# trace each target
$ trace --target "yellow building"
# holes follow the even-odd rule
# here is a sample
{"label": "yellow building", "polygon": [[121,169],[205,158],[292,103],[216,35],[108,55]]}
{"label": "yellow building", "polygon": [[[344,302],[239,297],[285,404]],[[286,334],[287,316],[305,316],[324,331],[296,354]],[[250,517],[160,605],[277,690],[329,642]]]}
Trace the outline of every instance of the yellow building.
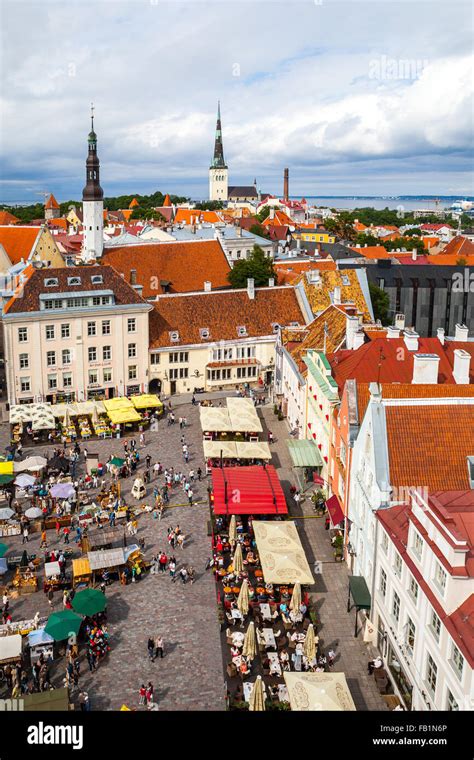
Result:
{"label": "yellow building", "polygon": [[336,238],[334,234],[322,229],[311,229],[299,228],[293,234],[293,238],[301,240],[305,242],[315,242],[319,243],[332,244],[336,242]]}

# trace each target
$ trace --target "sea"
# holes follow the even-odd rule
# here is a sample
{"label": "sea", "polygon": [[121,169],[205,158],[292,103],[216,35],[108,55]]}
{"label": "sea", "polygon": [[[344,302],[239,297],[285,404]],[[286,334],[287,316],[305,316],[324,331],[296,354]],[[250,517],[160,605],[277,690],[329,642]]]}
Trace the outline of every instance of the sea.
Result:
{"label": "sea", "polygon": [[[350,209],[369,207],[378,210],[382,210],[386,208],[393,210],[413,211],[418,209],[441,210],[450,207],[454,201],[460,201],[465,200],[474,201],[474,197],[470,196],[405,196],[400,196],[304,196],[311,206],[326,207],[352,210]],[[297,199],[302,196],[294,197]]]}

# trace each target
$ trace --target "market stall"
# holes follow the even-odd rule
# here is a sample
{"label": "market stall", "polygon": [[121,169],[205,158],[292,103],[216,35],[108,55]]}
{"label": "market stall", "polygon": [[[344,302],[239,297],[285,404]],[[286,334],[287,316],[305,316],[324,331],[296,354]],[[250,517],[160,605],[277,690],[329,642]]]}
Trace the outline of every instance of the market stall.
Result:
{"label": "market stall", "polygon": [[81,558],[79,559],[73,559],[72,563],[73,573],[73,588],[75,589],[79,586],[88,586],[92,579],[92,572],[88,558]]}
{"label": "market stall", "polygon": [[228,410],[223,407],[204,407],[201,405],[199,409],[201,427],[205,438],[212,439],[212,433],[232,433],[232,426]]}
{"label": "market stall", "polygon": [[162,412],[163,408],[163,404],[160,400],[156,394],[141,394],[136,396],[132,396],[130,400],[135,408],[138,410],[151,409],[157,409],[158,413]]}
{"label": "market stall", "polygon": [[87,557],[92,574],[93,581],[95,584],[96,574],[100,575],[103,570],[119,573],[121,568],[126,564],[126,560],[123,548],[114,548],[112,549],[99,550],[89,552]]}
{"label": "market stall", "polygon": [[[285,515],[289,512],[285,497],[276,470],[272,465],[264,466],[256,466],[238,467],[212,468],[212,502],[215,515],[231,514],[242,515],[262,514]],[[234,497],[238,493],[238,499]],[[283,523],[274,523],[280,525]]]}
{"label": "market stall", "polygon": [[40,628],[29,633],[27,638],[30,649],[30,657],[32,666],[37,661],[42,653],[46,661],[50,658],[53,659],[53,650],[54,640],[52,636],[45,632],[44,628]]}
{"label": "market stall", "polygon": [[353,699],[347,684],[345,673],[334,673],[320,672],[308,673],[284,672],[284,679],[288,689],[291,711],[355,711],[356,709]]}
{"label": "market stall", "polygon": [[313,584],[314,580],[298,534],[295,522],[291,521],[253,521],[252,525],[254,533],[263,573],[263,577],[266,583],[288,583]]}

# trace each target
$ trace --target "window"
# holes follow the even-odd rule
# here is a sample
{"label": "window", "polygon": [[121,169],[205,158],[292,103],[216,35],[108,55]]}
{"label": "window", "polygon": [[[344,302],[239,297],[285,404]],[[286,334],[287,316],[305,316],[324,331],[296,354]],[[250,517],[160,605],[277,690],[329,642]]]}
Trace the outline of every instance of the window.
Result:
{"label": "window", "polygon": [[231,369],[229,368],[222,370],[222,379],[226,380],[231,378]]}
{"label": "window", "polygon": [[136,331],[136,318],[128,318],[127,323],[127,329],[128,333],[135,333]]}
{"label": "window", "polygon": [[71,350],[69,349],[64,349],[62,352],[62,364],[65,365],[69,365],[71,362]]}
{"label": "window", "polygon": [[137,377],[137,366],[135,365],[133,365],[128,367],[128,379],[131,380],[136,379]]}
{"label": "window", "polygon": [[448,688],[447,695],[447,711],[457,711],[459,710],[459,706],[450,690]]}
{"label": "window", "polygon": [[[59,309],[63,308],[63,299],[48,299],[44,301],[44,309],[48,310]],[[69,302],[77,300],[79,301],[82,299],[67,299],[67,307],[74,305],[81,305],[79,304],[73,304]]]}
{"label": "window", "polygon": [[93,275],[91,278],[91,284],[95,285],[98,284],[102,284],[103,282],[103,276],[101,275]]}
{"label": "window", "polygon": [[189,352],[174,352],[169,354],[169,362],[172,363],[187,363],[189,360]]}
{"label": "window", "polygon": [[29,354],[25,353],[21,353],[19,356],[19,365],[20,369],[30,368],[29,367]]}
{"label": "window", "polygon": [[63,373],[63,388],[67,388],[72,387],[72,373],[70,372],[65,372],[67,373]]}
{"label": "window", "polygon": [[104,369],[103,372],[103,377],[104,383],[108,383],[112,382],[112,370],[110,369]]}
{"label": "window", "polygon": [[29,377],[21,377],[20,380],[20,386],[21,392],[27,392],[31,390],[31,382]]}
{"label": "window", "polygon": [[419,534],[415,531],[414,534],[413,547],[413,551],[415,555],[416,555],[418,559],[421,559],[423,547],[423,540]]}
{"label": "window", "polygon": [[87,333],[89,337],[95,336],[96,334],[96,323],[94,322],[88,322],[87,325]]}
{"label": "window", "polygon": [[97,348],[95,347],[89,347],[88,350],[88,360],[89,362],[93,362],[97,361]]}
{"label": "window", "polygon": [[410,617],[407,618],[406,637],[406,644],[410,654],[413,654],[415,639],[416,628],[413,622]]}
{"label": "window", "polygon": [[426,679],[427,685],[434,696],[436,688],[437,676],[437,666],[430,654],[427,654],[427,666]]}
{"label": "window", "polygon": [[46,325],[45,332],[46,330],[46,340],[50,340],[54,339],[55,335],[55,329],[54,325]]}
{"label": "window", "polygon": [[436,585],[442,594],[445,592],[447,575],[445,571],[438,562],[436,566],[434,581]]}
{"label": "window", "polygon": [[418,597],[418,589],[419,589],[418,585],[413,576],[410,576],[409,587],[409,593],[412,598],[412,599],[416,604]]}
{"label": "window", "polygon": [[103,321],[102,322],[102,335],[109,335],[111,332],[111,324],[110,320],[105,320]]}
{"label": "window", "polygon": [[65,339],[70,337],[70,325],[68,324],[61,324],[61,338]]}
{"label": "window", "polygon": [[255,346],[237,346],[237,359],[255,358],[255,354],[256,348]]}
{"label": "window", "polygon": [[188,378],[188,368],[184,368],[183,367],[179,368],[174,368],[170,370],[170,380],[184,379]]}
{"label": "window", "polygon": [[47,365],[48,367],[57,365],[56,364],[56,352],[54,351],[48,351],[46,355],[47,357]]}
{"label": "window", "polygon": [[22,327],[18,328],[18,342],[20,343],[29,341],[28,340],[28,328],[26,327]]}
{"label": "window", "polygon": [[132,343],[128,344],[128,358],[135,358],[137,354],[136,349],[136,345],[135,343]]}
{"label": "window", "polygon": [[459,650],[456,645],[453,645],[452,659],[451,662],[453,668],[456,674],[460,679],[462,678],[464,663],[464,658]]}
{"label": "window", "polygon": [[429,625],[431,631],[435,637],[438,642],[439,640],[441,626],[441,622],[440,619],[434,610],[432,610]]}
{"label": "window", "polygon": [[49,278],[44,281],[45,287],[53,287],[58,286],[58,279],[56,278]]}
{"label": "window", "polygon": [[396,575],[400,578],[401,577],[402,567],[402,560],[401,556],[397,553],[395,554],[394,567],[394,571]]}
{"label": "window", "polygon": [[237,333],[239,337],[244,337],[247,335],[246,326],[238,326],[237,329]]}
{"label": "window", "polygon": [[57,376],[55,375],[48,375],[48,388],[49,390],[53,390],[57,388]]}
{"label": "window", "polygon": [[388,546],[389,542],[387,533],[383,532],[382,536],[382,540],[381,542],[382,548],[386,554],[388,551]]}
{"label": "window", "polygon": [[396,592],[395,591],[393,595],[392,610],[392,614],[394,618],[397,622],[399,621],[400,611],[400,598]]}
{"label": "window", "polygon": [[384,597],[386,596],[387,584],[387,576],[385,570],[381,567],[380,574],[380,584],[379,586],[381,595]]}
{"label": "window", "polygon": [[68,286],[76,286],[81,285],[81,278],[79,277],[75,276],[73,277],[69,277],[67,278],[67,282]]}
{"label": "window", "polygon": [[106,361],[111,360],[111,346],[109,345],[105,345],[107,346],[103,346],[103,351],[102,349],[103,356],[103,360]]}
{"label": "window", "polygon": [[150,363],[153,365],[159,364],[160,362],[160,354],[156,353],[154,353],[150,355]]}
{"label": "window", "polygon": [[93,385],[98,383],[98,372],[95,370],[91,370],[93,371],[89,371],[88,375],[89,385]]}
{"label": "window", "polygon": [[202,340],[206,340],[210,338],[209,337],[210,333],[208,328],[200,328],[200,337]]}
{"label": "window", "polygon": [[221,361],[232,360],[233,356],[233,351],[232,346],[228,348],[223,348],[213,349],[212,354],[212,361]]}

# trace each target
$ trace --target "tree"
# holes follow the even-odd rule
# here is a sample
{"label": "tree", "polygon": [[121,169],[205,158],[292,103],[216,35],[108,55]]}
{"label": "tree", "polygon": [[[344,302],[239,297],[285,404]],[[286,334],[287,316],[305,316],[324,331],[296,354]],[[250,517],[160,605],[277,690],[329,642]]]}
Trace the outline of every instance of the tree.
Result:
{"label": "tree", "polygon": [[207,210],[214,211],[223,209],[223,202],[215,200],[211,200],[207,201],[204,201],[194,204],[194,207],[199,210]]}
{"label": "tree", "polygon": [[270,208],[269,205],[265,205],[256,215],[258,220],[261,223],[268,217],[270,212]]}
{"label": "tree", "polygon": [[273,264],[272,258],[268,257],[260,246],[254,245],[252,252],[248,258],[237,261],[228,275],[228,279],[233,288],[242,288],[247,287],[247,278],[253,278],[255,287],[263,286],[267,286],[269,278],[274,278],[275,284],[277,283],[277,276]]}
{"label": "tree", "polygon": [[381,321],[382,325],[386,325],[390,323],[389,316],[389,310],[390,302],[388,294],[383,290],[373,283],[369,283],[369,288],[373,309],[375,319]]}
{"label": "tree", "polygon": [[254,223],[249,229],[249,232],[253,234],[267,239],[271,239],[269,233],[265,227],[258,223]]}
{"label": "tree", "polygon": [[135,206],[130,217],[130,220],[147,220],[162,221],[166,221],[162,214],[153,208],[149,207]]}

